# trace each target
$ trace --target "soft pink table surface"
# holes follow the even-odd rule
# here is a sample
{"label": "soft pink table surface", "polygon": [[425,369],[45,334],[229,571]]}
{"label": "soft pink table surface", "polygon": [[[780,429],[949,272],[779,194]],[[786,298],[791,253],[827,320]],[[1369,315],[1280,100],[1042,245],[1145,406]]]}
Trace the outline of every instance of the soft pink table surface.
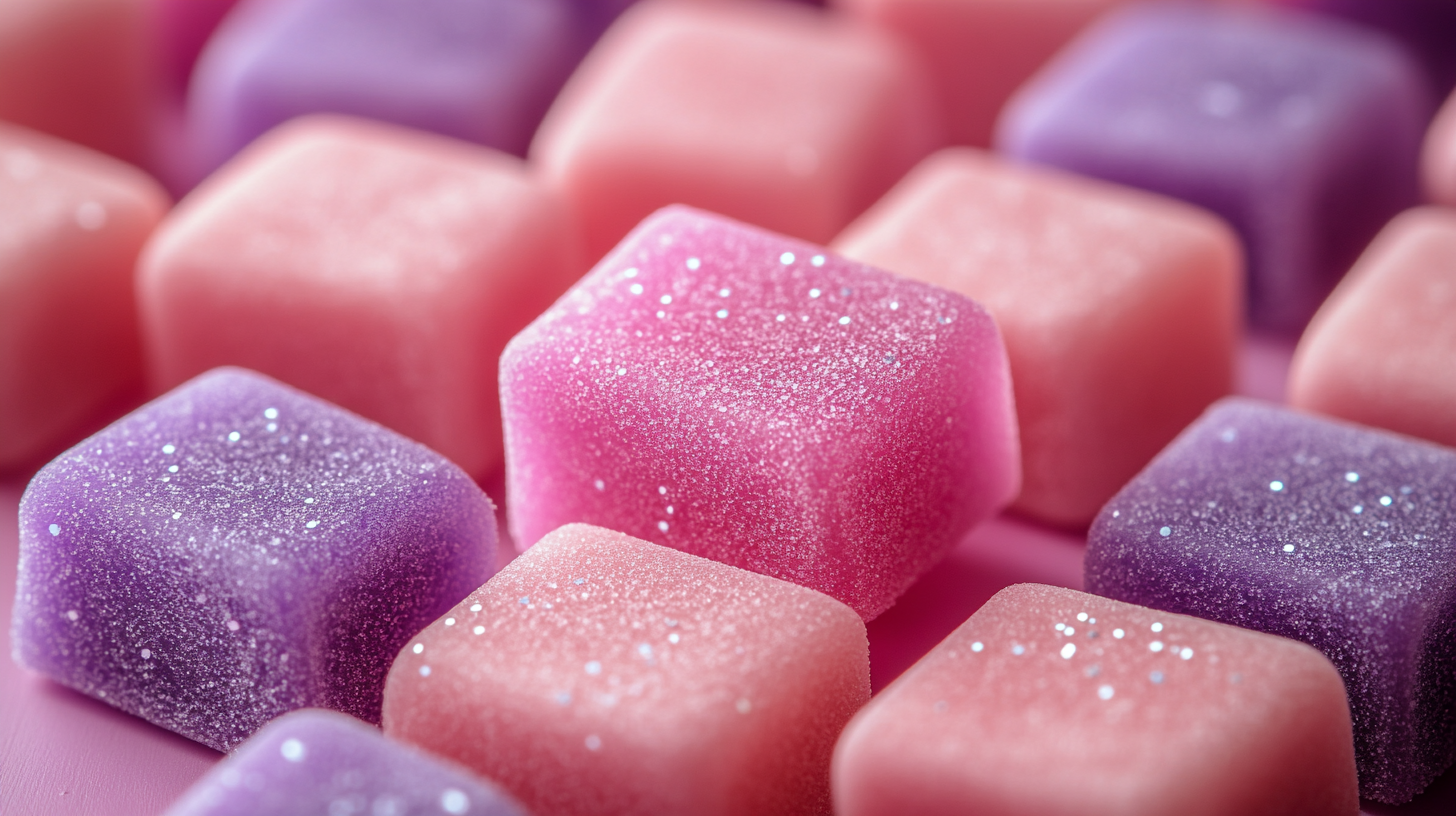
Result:
{"label": "soft pink table surface", "polygon": [[[33,675],[0,657],[0,815],[153,816],[160,813],[222,755]],[[1003,587],[1022,581],[1081,588],[1083,535],[1041,527],[1008,515],[983,524],[943,563],[926,576],[889,611],[869,625],[873,685],[877,691],[925,653]],[[1281,401],[1293,342],[1256,337],[1245,344],[1238,391],[1251,396]],[[25,479],[0,481],[0,618],[8,622],[14,594],[18,548],[17,510]],[[1456,814],[1456,772],[1449,772],[1415,802],[1402,807],[1366,806],[1366,814]]]}

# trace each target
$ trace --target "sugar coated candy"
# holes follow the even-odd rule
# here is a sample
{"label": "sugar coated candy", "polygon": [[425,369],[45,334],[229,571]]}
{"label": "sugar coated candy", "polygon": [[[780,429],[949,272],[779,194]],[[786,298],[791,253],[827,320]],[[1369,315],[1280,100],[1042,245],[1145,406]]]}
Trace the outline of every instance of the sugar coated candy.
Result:
{"label": "sugar coated candy", "polygon": [[1085,568],[1088,592],[1301,640],[1324,652],[1341,672],[1349,695],[1362,797],[1392,804],[1408,801],[1451,765],[1456,753],[1456,650],[1449,635],[1456,606],[1456,451],[1387,432],[1326,420],[1249,400],[1229,399],[1216,404],[1110,501],[1091,528]]}
{"label": "sugar coated candy", "polygon": [[381,735],[378,730],[341,713],[307,708],[287,714],[269,723],[193,786],[186,795],[168,810],[164,816],[311,816],[315,814],[377,816],[527,816],[526,811],[491,784],[445,762]]}
{"label": "sugar coated candy", "polygon": [[966,297],[838,258],[821,248],[698,211],[675,206],[647,220],[553,307],[511,342],[501,360],[502,409],[506,424],[508,501],[511,528],[518,545],[529,545],[562,523],[587,522],[816,589],[847,603],[867,619],[878,614],[969,531],[1015,496],[1019,480],[1018,447],[1005,350],[987,311]]}
{"label": "sugar coated candy", "polygon": [[110,402],[139,389],[142,375],[141,350],[133,291],[133,269],[142,246],[170,205],[163,190],[141,172],[119,161],[27,129],[0,123],[0,471],[33,463],[74,441],[84,432],[76,428]]}
{"label": "sugar coated candy", "polygon": [[1244,239],[1248,255],[1250,320],[1257,326],[1296,333],[1368,241],[1390,217],[1416,202],[1418,153],[1432,101],[1425,77],[1403,48],[1380,34],[1319,16],[1210,3],[1144,3],[1111,14],[1090,29],[1011,99],[998,124],[997,146],[1012,156],[1173,196],[1208,208],[1228,219]]}
{"label": "sugar coated candy", "polygon": [[896,682],[879,694],[847,727],[836,749],[833,780],[837,816],[918,816],[1079,814],[1083,816],[1273,816],[1354,816],[1359,806],[1350,719],[1340,675],[1319,651],[1293,641],[1181,615],[1170,614],[1057,587],[1025,584],[1005,588]]}
{"label": "sugar coated candy", "polygon": [[588,525],[569,525],[550,534],[402,648],[390,672],[384,703],[384,732],[493,778],[540,816],[736,816],[829,814],[829,761],[838,732],[869,697],[868,647],[864,625],[850,608],[817,592]]}
{"label": "sugar coated candy", "polygon": [[962,294],[986,305],[1005,337],[1014,386],[1022,453],[1023,483],[1015,508],[1046,522],[1083,528],[1111,496],[1208,404],[1230,392],[1242,316],[1243,273],[1238,239],[1222,221],[1206,211],[1164,197],[1044,169],[1003,162],[978,151],[955,147],[930,156],[830,245],[848,257]]}
{"label": "sugar coated candy", "polygon": [[1319,311],[1301,339],[1290,371],[1289,400],[1293,406],[1456,446],[1456,438],[1456,300],[1456,211],[1432,207],[1407,211],[1389,224]]}
{"label": "sugar coated candy", "polygon": [[12,628],[13,653],[18,662],[56,681],[217,749],[232,748],[273,717],[299,707],[325,706],[377,723],[385,673],[401,644],[491,575],[496,532],[490,502],[468,476],[437,454],[380,426],[252,372],[222,368],[199,377],[131,414],[52,461],[33,479],[20,504],[21,554]]}

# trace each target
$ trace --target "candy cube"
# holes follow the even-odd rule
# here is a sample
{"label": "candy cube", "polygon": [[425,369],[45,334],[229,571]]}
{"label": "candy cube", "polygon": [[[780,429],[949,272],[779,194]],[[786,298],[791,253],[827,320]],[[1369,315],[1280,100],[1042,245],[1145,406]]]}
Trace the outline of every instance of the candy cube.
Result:
{"label": "candy cube", "polygon": [[835,257],[818,247],[677,206],[650,218],[562,299],[511,342],[501,360],[501,392],[507,442],[507,502],[514,539],[526,547],[563,523],[587,522],[815,589],[846,603],[870,620],[978,524],[1016,496],[1019,478],[1017,436],[1005,352],[994,322],[980,306],[962,296]]}
{"label": "candy cube", "polygon": [[0,124],[0,305],[0,470],[22,464],[80,436],[66,436],[118,394],[140,386],[141,356],[131,275],[140,249],[169,206],[166,196],[153,180],[125,164],[23,128]]}
{"label": "candy cube", "polygon": [[547,108],[588,45],[570,0],[256,0],[228,18],[202,52],[193,77],[188,103],[194,148],[205,169],[213,169],[265,131],[302,114],[330,112],[382,120],[468,140],[522,155]]}
{"label": "candy cube", "polygon": [[1427,196],[1432,202],[1448,206],[1456,206],[1456,93],[1452,93],[1441,108],[1427,133],[1422,154],[1422,181]]}
{"label": "candy cube", "polygon": [[868,648],[863,624],[851,609],[819,593],[595,527],[573,524],[550,534],[402,649],[388,677],[384,713],[385,733],[450,758],[498,781],[539,816],[563,814],[829,814],[829,760],[841,728],[869,697]]}
{"label": "candy cube", "polygon": [[1456,733],[1448,725],[1456,715],[1456,656],[1449,636],[1456,593],[1456,451],[1389,433],[1321,419],[1248,400],[1229,399],[1214,406],[1111,500],[1091,529],[1085,569],[1087,590],[1100,595],[1297,639],[1315,646],[1332,660],[1344,678],[1351,708],[1362,797],[1390,803],[1406,802],[1449,767],[1456,756]]}
{"label": "candy cube", "polygon": [[833,248],[852,258],[963,294],[986,305],[1004,334],[1012,371],[1021,439],[1023,486],[1015,508],[1056,525],[1086,526],[1109,497],[1212,401],[1230,392],[1234,356],[1242,319],[1242,267],[1238,240],[1220,220],[1194,207],[1131,189],[1000,162],[971,149],[950,149],[932,156],[833,242]]}
{"label": "candy cube", "polygon": [[581,274],[578,238],[563,201],[534,178],[519,159],[465,143],[360,120],[318,116],[285,125],[190,197],[169,217],[148,247],[138,270],[138,287],[153,383],[161,390],[218,365],[241,365],[269,374],[380,422],[439,451],[475,476],[499,465],[501,448],[496,362],[506,342]]}
{"label": "candy cube", "polygon": [[1456,328],[1456,214],[1442,207],[1411,210],[1391,222],[1316,316],[1300,342],[1290,374],[1289,397],[1293,406],[1456,446]]}
{"label": "candy cube", "polygon": [[1125,0],[958,0],[834,0],[833,5],[853,16],[899,35],[928,64],[949,126],[952,143],[989,147],[997,115],[1012,93],[1095,17]]}
{"label": "candy cube", "polygon": [[377,816],[404,816],[409,813],[490,816],[527,816],[524,810],[494,786],[466,772],[381,735],[378,730],[348,716],[320,709],[306,709],[287,714],[268,724],[194,785],[188,793],[168,810],[165,816],[294,816],[298,814],[373,814]]}
{"label": "candy cube", "polygon": [[1314,16],[1204,4],[1140,4],[1099,23],[1013,99],[999,124],[998,145],[1009,155],[1167,194],[1206,207],[1230,220],[1246,243],[1249,266],[1249,315],[1257,326],[1296,333],[1368,241],[1388,219],[1417,200],[1417,156],[1430,105],[1424,76],[1400,48],[1378,34]]}
{"label": "candy cube", "polygon": [[910,56],[887,35],[817,11],[776,3],[680,3],[648,1],[634,6],[607,32],[553,106],[531,147],[531,158],[568,195],[581,215],[591,259],[600,258],[643,218],[662,206],[679,203],[700,207],[815,242],[825,242],[929,152],[944,139],[929,81]]}
{"label": "candy cube", "polygon": [[156,83],[150,49],[148,0],[5,0],[0,11],[0,119],[73,141],[132,163],[145,163],[150,156],[151,116]]}
{"label": "candy cube", "polygon": [[846,729],[835,752],[833,782],[837,816],[1076,813],[1085,816],[1142,816],[1268,813],[1354,816],[1359,808],[1350,719],[1340,675],[1318,651],[1297,642],[1180,615],[1171,615],[1066,589],[1024,583],[1003,590],[861,712]]}
{"label": "candy cube", "polygon": [[405,641],[491,575],[496,531],[490,502],[467,475],[430,450],[326,403],[248,371],[225,369],[206,374],[128,416],[49,463],[30,484],[20,504],[21,554],[11,637],[16,661],[65,685],[214,748],[230,749],[270,719],[296,708],[320,705],[378,722],[385,672]]}

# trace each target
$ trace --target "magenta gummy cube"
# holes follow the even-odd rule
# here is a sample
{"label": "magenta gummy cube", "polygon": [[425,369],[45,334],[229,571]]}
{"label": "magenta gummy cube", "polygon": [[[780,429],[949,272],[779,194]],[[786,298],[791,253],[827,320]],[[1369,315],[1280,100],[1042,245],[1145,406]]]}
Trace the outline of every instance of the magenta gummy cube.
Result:
{"label": "magenta gummy cube", "polygon": [[539,121],[589,43],[577,10],[568,0],[248,0],[226,20],[200,55],[189,92],[188,113],[195,149],[205,171],[216,167],[259,135],[290,118],[309,113],[331,112],[377,119],[468,140],[523,155]]}
{"label": "magenta gummy cube", "polygon": [[873,618],[977,524],[1015,497],[1019,481],[1018,446],[1005,353],[998,330],[984,308],[962,296],[832,256],[821,248],[688,208],[672,206],[645,221],[560,301],[511,342],[501,360],[510,522],[515,540],[525,546],[567,522],[589,523],[816,589]]}
{"label": "magenta gummy cube", "polygon": [[406,745],[383,737],[378,730],[346,715],[311,708],[286,714],[267,725],[196,783],[164,816],[296,816],[302,814],[397,816],[428,814],[443,816],[527,816],[526,811],[492,784]]}
{"label": "magenta gummy cube", "polygon": [[1431,109],[1428,86],[1419,68],[1398,45],[1377,33],[1319,16],[1195,3],[1138,4],[1099,23],[1012,99],[998,125],[998,147],[1012,156],[1172,196],[1205,207],[1226,218],[1242,236],[1248,253],[1250,318],[1257,326],[1297,332],[1365,245],[1389,218],[1417,201],[1417,162],[1423,131]]}
{"label": "magenta gummy cube", "polygon": [[21,556],[11,636],[16,661],[52,679],[216,749],[228,749],[281,713],[304,706],[329,707],[377,723],[385,674],[399,647],[491,574],[496,535],[491,503],[467,475],[436,453],[380,426],[250,371],[219,368],[177,388],[71,449],[38,472],[22,499],[19,516]]}
{"label": "magenta gummy cube", "polygon": [[1456,624],[1456,451],[1391,433],[1323,419],[1248,400],[1232,399],[1217,403],[1108,503],[1091,529],[1085,567],[1087,590],[1107,597],[1294,638],[1320,649],[1342,673],[1350,701],[1362,797],[1390,803],[1406,802],[1449,767],[1456,756],[1456,652],[1449,633]]}

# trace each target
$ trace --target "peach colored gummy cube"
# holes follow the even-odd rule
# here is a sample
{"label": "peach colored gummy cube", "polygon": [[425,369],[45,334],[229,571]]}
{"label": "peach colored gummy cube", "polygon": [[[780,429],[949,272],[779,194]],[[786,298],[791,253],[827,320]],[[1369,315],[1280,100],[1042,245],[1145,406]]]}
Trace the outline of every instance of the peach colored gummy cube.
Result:
{"label": "peach colored gummy cube", "polygon": [[122,391],[138,387],[142,375],[131,273],[140,249],[170,204],[158,184],[127,164],[16,126],[0,124],[0,468],[14,465],[66,440],[66,434]]}
{"label": "peach colored gummy cube", "polygon": [[383,717],[386,734],[452,759],[500,783],[538,816],[605,814],[829,814],[829,759],[839,731],[869,695],[868,648],[863,624],[851,608],[817,592],[588,525],[569,525],[551,533],[403,648],[387,679]]}
{"label": "peach colored gummy cube", "polygon": [[599,258],[647,214],[672,203],[688,204],[811,241],[825,242],[943,139],[943,129],[924,69],[889,36],[820,11],[771,3],[679,4],[649,0],[625,12],[588,56],[548,114],[531,147],[531,157],[564,190],[581,215],[591,258]]}
{"label": "peach colored gummy cube", "polygon": [[1419,208],[1400,215],[1386,227],[1323,306],[1299,342],[1290,373],[1289,398],[1292,405],[1309,410],[1456,446],[1456,298],[1456,212],[1442,208]]}
{"label": "peach colored gummy cube", "polygon": [[831,5],[901,37],[928,64],[948,123],[952,142],[989,147],[997,115],[1011,94],[1096,16],[1125,0],[831,0]]}
{"label": "peach colored gummy cube", "polygon": [[972,149],[952,147],[929,158],[834,241],[833,248],[852,258],[961,293],[986,305],[1003,332],[1010,361],[1022,447],[1023,487],[1015,508],[1040,519],[1061,525],[1086,525],[1110,496],[1212,401],[1229,392],[1241,317],[1242,269],[1237,238],[1222,221],[1200,209],[1156,195],[1056,172],[1009,164]]}
{"label": "peach colored gummy cube", "polygon": [[143,163],[149,158],[151,106],[156,83],[152,67],[148,26],[151,0],[6,0],[0,3],[0,119],[32,128],[79,143],[133,163]]}
{"label": "peach colored gummy cube", "polygon": [[165,221],[141,260],[138,283],[152,383],[159,391],[218,365],[240,365],[265,373],[364,415],[428,445],[478,477],[498,463],[502,452],[496,362],[505,343],[583,272],[577,234],[562,200],[529,174],[522,161],[490,149],[392,126],[322,115],[296,120],[273,131],[197,190]]}
{"label": "peach colored gummy cube", "polygon": [[1422,179],[1427,197],[1435,203],[1450,206],[1456,205],[1456,91],[1441,108],[1426,134],[1422,157]]}
{"label": "peach colored gummy cube", "polygon": [[1340,674],[1316,649],[1291,640],[1048,586],[1024,584],[1006,588],[862,711],[843,733],[834,758],[834,796],[837,816],[977,814],[981,816],[1160,816],[1355,815],[1358,802],[1351,724]]}

